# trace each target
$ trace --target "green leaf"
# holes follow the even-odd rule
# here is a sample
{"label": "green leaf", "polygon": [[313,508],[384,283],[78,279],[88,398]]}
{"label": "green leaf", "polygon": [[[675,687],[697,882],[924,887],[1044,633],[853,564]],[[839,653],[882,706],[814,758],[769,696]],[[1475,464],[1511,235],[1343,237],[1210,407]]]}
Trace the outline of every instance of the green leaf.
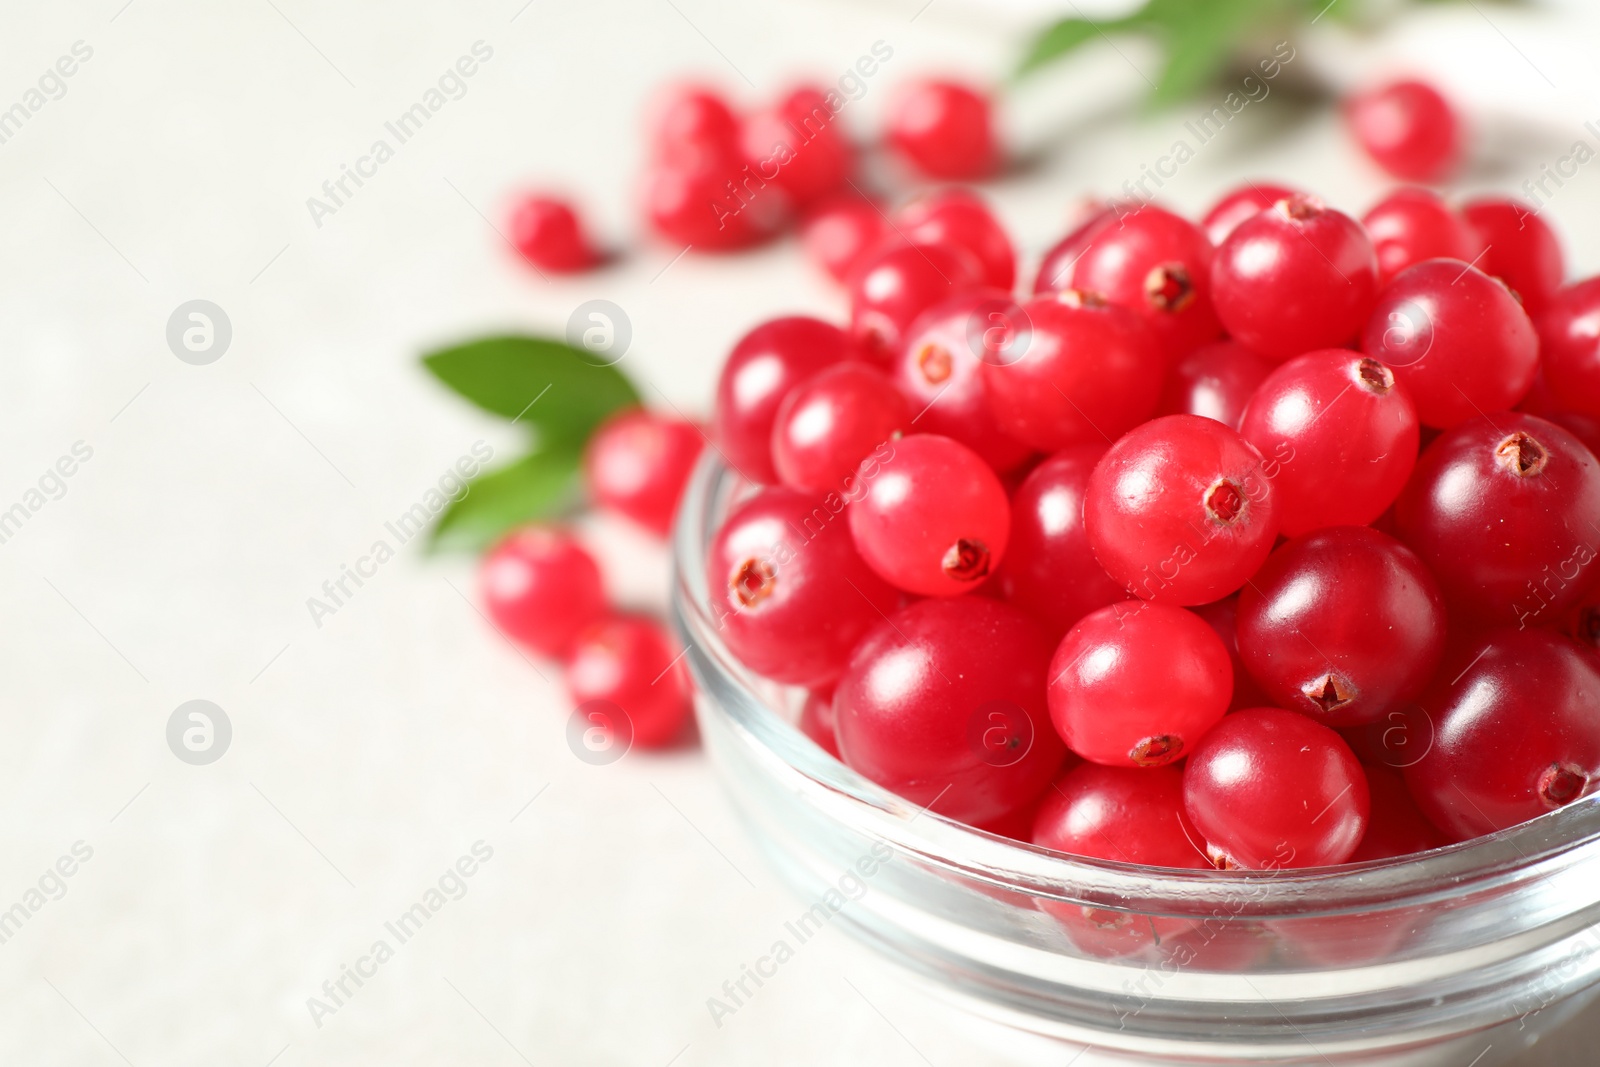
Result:
{"label": "green leaf", "polygon": [[563,511],[575,498],[581,448],[564,445],[539,450],[507,466],[486,473],[468,482],[468,493],[452,502],[439,518],[431,534],[429,550],[459,550],[482,551],[507,530],[526,521],[549,517]]}
{"label": "green leaf", "polygon": [[[1199,90],[1214,83],[1227,67],[1240,40],[1281,6],[1281,0],[1218,0],[1202,5],[1189,2],[1177,6],[1168,0],[1158,10],[1149,11],[1163,20],[1167,51],[1166,64],[1147,102],[1151,108],[1168,107],[1193,95]],[[1153,0],[1149,8],[1156,9],[1161,0]]]}
{"label": "green leaf", "polygon": [[1101,36],[1105,28],[1084,18],[1065,18],[1051,25],[1034,38],[1028,52],[1015,71],[1014,77],[1020,78],[1063,57],[1077,49],[1082,45]]}
{"label": "green leaf", "polygon": [[483,409],[537,429],[542,445],[580,445],[600,421],[619,408],[639,404],[638,394],[626,377],[614,366],[597,366],[583,353],[557,340],[525,336],[501,336],[480,339],[424,355],[423,364],[447,386]]}

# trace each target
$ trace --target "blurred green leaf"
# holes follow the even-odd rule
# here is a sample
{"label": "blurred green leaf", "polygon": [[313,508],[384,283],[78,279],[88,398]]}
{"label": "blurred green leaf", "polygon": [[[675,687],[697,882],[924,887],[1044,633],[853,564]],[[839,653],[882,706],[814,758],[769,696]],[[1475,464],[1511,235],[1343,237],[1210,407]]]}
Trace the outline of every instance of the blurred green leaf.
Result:
{"label": "blurred green leaf", "polygon": [[501,336],[480,339],[424,355],[423,362],[429,371],[450,388],[483,409],[535,428],[544,446],[581,445],[599,422],[617,409],[640,403],[637,391],[615,366],[596,366],[584,354],[560,341],[528,336]]}
{"label": "blurred green leaf", "polygon": [[1152,0],[1146,10],[1159,18],[1167,50],[1165,66],[1147,102],[1152,108],[1168,107],[1190,97],[1203,88],[1214,83],[1229,65],[1239,41],[1265,23],[1284,0],[1217,0],[1203,4],[1173,0]]}
{"label": "blurred green leaf", "polygon": [[507,466],[486,473],[472,480],[465,495],[455,500],[438,519],[430,539],[429,550],[460,550],[481,551],[512,527],[528,521],[550,517],[563,511],[575,499],[581,446],[559,445],[538,450]]}
{"label": "blurred green leaf", "polygon": [[1028,52],[1019,65],[1014,76],[1020,78],[1069,54],[1087,42],[1102,36],[1108,29],[1115,31],[1124,28],[1119,22],[1100,25],[1083,18],[1065,18],[1055,23],[1039,34],[1033,41]]}

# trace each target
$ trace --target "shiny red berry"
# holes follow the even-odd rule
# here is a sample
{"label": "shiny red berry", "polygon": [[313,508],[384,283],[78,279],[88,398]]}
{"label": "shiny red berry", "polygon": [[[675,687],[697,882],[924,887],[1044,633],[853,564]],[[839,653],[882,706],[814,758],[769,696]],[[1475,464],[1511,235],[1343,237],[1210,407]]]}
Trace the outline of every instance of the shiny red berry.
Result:
{"label": "shiny red berry", "polygon": [[1137,597],[1171,604],[1196,605],[1218,600],[1242,586],[1268,556],[1278,529],[1273,488],[1263,473],[1261,455],[1236,432],[1212,420],[1189,414],[1156,418],[1125,435],[1103,457],[1092,474],[1084,504],[1086,529],[1092,551],[1109,574]]}
{"label": "shiny red berry", "polygon": [[1485,197],[1469,201],[1460,208],[1462,215],[1474,230],[1484,253],[1476,265],[1487,274],[1500,279],[1516,294],[1527,312],[1537,319],[1562,285],[1565,275],[1564,256],[1559,239],[1549,225],[1528,205],[1509,198]]}
{"label": "shiny red berry", "polygon": [[782,483],[796,489],[818,492],[841,492],[863,459],[879,446],[910,429],[911,410],[888,375],[863,362],[849,361],[829,366],[791,389],[779,409],[773,426],[772,461]]}
{"label": "shiny red berry", "polygon": [[537,195],[530,195],[519,201],[512,213],[509,230],[511,242],[524,259],[537,268],[552,272],[575,272],[585,270],[597,263],[600,257],[591,244],[574,209],[566,201]]}
{"label": "shiny red berry", "polygon": [[1391,193],[1368,211],[1362,220],[1377,255],[1380,285],[1385,284],[1404,269],[1428,259],[1447,258],[1473,262],[1483,249],[1483,243],[1464,217],[1456,212],[1435,193],[1422,188],[1401,188]]}
{"label": "shiny red berry", "polygon": [[769,488],[754,494],[731,512],[716,535],[707,561],[707,580],[719,631],[731,650],[752,671],[789,684],[813,686],[826,685],[839,676],[855,643],[898,604],[899,595],[872,572],[854,548],[842,513],[845,502],[783,488]]}
{"label": "shiny red berry", "polygon": [[1566,410],[1600,419],[1600,277],[1594,277],[1558,290],[1552,297],[1538,321],[1542,369],[1553,398]]}
{"label": "shiny red berry", "polygon": [[1172,767],[1137,769],[1083,763],[1067,771],[1054,782],[1034,816],[1032,843],[1072,855],[1150,866],[1189,869],[1209,869],[1211,864],[1200,849],[1198,832],[1191,828],[1183,808],[1181,771]]}
{"label": "shiny red berry", "polygon": [[1211,418],[1237,430],[1248,401],[1273,368],[1271,364],[1236,342],[1224,340],[1200,346],[1181,358],[1168,375],[1157,410],[1158,414],[1191,414]]}
{"label": "shiny red berry", "polygon": [[854,651],[834,698],[839,745],[845,763],[874,782],[934,812],[976,825],[988,825],[1033,802],[1048,785],[1066,755],[1050,724],[1043,699],[1050,646],[1035,624],[1015,608],[985,597],[917,602],[881,622]]}
{"label": "shiny red berry", "polygon": [[1228,653],[1217,634],[1202,618],[1180,607],[1141,602],[1111,604],[1082,618],[1063,638],[1051,661],[1048,699],[1052,722],[1069,749],[1090,761],[1110,766],[1157,767],[1182,759],[1226,713],[1232,694],[1232,668]]}
{"label": "shiny red berry", "polygon": [[1037,619],[1052,637],[1057,639],[1088,613],[1128,598],[1125,590],[1108,576],[1090,551],[1083,523],[1083,500],[1092,471],[1105,448],[1090,444],[1065,449],[1044,460],[1028,474],[1011,498],[1011,528],[1006,557],[997,574],[996,587],[1002,596]]}
{"label": "shiny red berry", "polygon": [[1076,263],[1099,233],[1108,225],[1113,224],[1119,216],[1135,210],[1133,206],[1091,200],[1083,206],[1072,229],[1044,255],[1035,279],[1033,291],[1035,295],[1044,295],[1071,287],[1070,277]]}
{"label": "shiny red berry", "polygon": [[1430,680],[1445,649],[1446,614],[1438,584],[1417,556],[1401,542],[1367,526],[1332,526],[1291,540],[1276,550],[1240,593],[1237,623],[1240,652],[1246,666],[1277,706],[1297,711],[1329,726],[1343,727],[1378,721],[1389,708],[1420,693]]}
{"label": "shiny red berry", "polygon": [[564,653],[580,631],[605,616],[607,609],[600,571],[589,553],[567,531],[543,526],[525,526],[510,533],[486,553],[478,573],[481,591],[489,616],[505,634],[544,656],[557,657]]}
{"label": "shiny red berry", "polygon": [[663,626],[651,620],[632,616],[616,616],[590,626],[577,637],[566,659],[566,682],[570,698],[576,708],[593,701],[606,701],[624,714],[627,726],[610,725],[612,730],[627,731],[633,744],[649,748],[666,746],[682,737],[692,711],[692,689],[679,647]]}
{"label": "shiny red berry", "polygon": [[1384,85],[1352,97],[1345,105],[1345,119],[1360,146],[1382,168],[1398,178],[1416,181],[1439,181],[1455,168],[1461,155],[1461,134],[1455,111],[1437,90],[1421,81],[1407,80]]}
{"label": "shiny red berry", "polygon": [[1345,863],[1357,848],[1368,824],[1370,797],[1363,769],[1343,739],[1333,730],[1296,713],[1276,708],[1255,708],[1232,713],[1208,733],[1189,758],[1184,773],[1185,808],[1194,826],[1202,834],[1214,865],[1226,869],[1277,870]]}
{"label": "shiny red berry", "polygon": [[1008,544],[1010,522],[1008,498],[997,476],[971,449],[949,438],[928,434],[916,434],[891,442],[866,459],[856,476],[861,485],[849,509],[849,526],[859,553],[877,574],[900,589],[923,596],[944,597],[957,596],[981,584],[1003,560]]}
{"label": "shiny red berry", "polygon": [[1459,260],[1428,260],[1405,270],[1381,289],[1362,337],[1362,346],[1368,355],[1387,364],[1411,395],[1423,425],[1444,429],[1484,414],[1505,410],[1519,402],[1530,388],[1539,360],[1538,338],[1527,315],[1503,284]]}
{"label": "shiny red berry", "polygon": [[1443,434],[1424,451],[1409,484],[1395,507],[1398,534],[1436,575],[1453,609],[1482,622],[1517,626],[1552,623],[1576,603],[1600,573],[1593,562],[1600,547],[1600,463],[1572,434],[1549,422],[1530,415],[1506,412],[1477,418]]}
{"label": "shiny red berry", "polygon": [[833,278],[842,283],[847,282],[868,256],[874,252],[892,232],[889,220],[879,205],[854,190],[849,190],[824,201],[806,214],[801,224],[801,241],[807,256]]}
{"label": "shiny red berry", "polygon": [[907,239],[915,243],[955,245],[968,251],[980,264],[983,285],[1010,292],[1015,282],[1015,252],[1008,234],[982,198],[970,190],[955,188],[922,195],[909,202],[898,211],[896,229]]}
{"label": "shiny red berry", "polygon": [[1600,782],[1600,674],[1594,656],[1560,634],[1538,628],[1523,630],[1501,629],[1453,650],[1437,680],[1420,702],[1433,727],[1433,742],[1425,756],[1405,769],[1406,780],[1422,812],[1456,841],[1504,829],[1569,804],[1593,791]]}
{"label": "shiny red berry", "polygon": [[820,692],[814,690],[807,692],[798,721],[800,731],[835,759],[840,758],[833,704],[833,694],[831,690]]}
{"label": "shiny red berry", "polygon": [[740,122],[724,98],[716,91],[703,86],[685,84],[669,89],[655,110],[649,125],[650,153],[656,160],[673,165],[697,165],[708,161],[725,162],[737,157]]}
{"label": "shiny red berry", "polygon": [[914,81],[902,87],[889,106],[886,140],[899,156],[927,177],[952,180],[968,180],[986,177],[998,168],[1000,153],[993,128],[990,99],[980,91],[952,81],[931,79]]}
{"label": "shiny red berry", "polygon": [[843,330],[816,318],[791,316],[771,320],[754,328],[736,343],[722,367],[715,398],[713,422],[715,442],[730,466],[744,478],[768,485],[779,480],[772,463],[770,446],[775,418],[782,400],[793,387],[823,369],[849,357],[850,343]]}
{"label": "shiny red berry", "polygon": [[769,109],[752,114],[742,127],[741,140],[746,164],[759,179],[777,184],[797,207],[804,208],[839,190],[848,181],[855,168],[855,151],[821,89],[803,85],[782,97]]}
{"label": "shiny red berry", "polygon": [[1224,195],[1204,216],[1202,227],[1213,246],[1219,246],[1239,224],[1279,202],[1300,194],[1299,190],[1278,184],[1263,182],[1248,182]]}
{"label": "shiny red berry", "polygon": [[948,244],[893,243],[865,259],[849,283],[851,310],[851,335],[869,357],[886,363],[903,343],[907,331],[919,314],[951,297],[978,287],[982,271],[975,257],[961,247]]}
{"label": "shiny red berry", "polygon": [[701,430],[691,423],[635,408],[613,415],[597,428],[584,449],[583,466],[586,486],[594,504],[618,512],[661,537],[669,532],[681,494],[706,442]]}
{"label": "shiny red berry", "polygon": [[1077,444],[1113,440],[1154,413],[1166,364],[1155,334],[1139,314],[1089,293],[1067,290],[1035,298],[1022,306],[1023,333],[994,358],[984,361],[981,372],[991,414],[1002,431],[1036,449],[1051,451]]}
{"label": "shiny red berry", "polygon": [[1395,501],[1415,465],[1419,444],[1418,415],[1405,387],[1384,364],[1346,349],[1328,349],[1305,354],[1281,365],[1263,382],[1247,406],[1238,430],[1266,459],[1265,474],[1271,478],[1281,533],[1291,537],[1324,526],[1371,523]]}
{"label": "shiny red berry", "polygon": [[1358,222],[1308,196],[1293,196],[1241,222],[1217,250],[1212,265],[1211,296],[1218,318],[1231,337],[1267,358],[1280,361],[1313,349],[1341,346],[1355,339],[1366,322],[1376,291],[1377,263],[1371,243]]}

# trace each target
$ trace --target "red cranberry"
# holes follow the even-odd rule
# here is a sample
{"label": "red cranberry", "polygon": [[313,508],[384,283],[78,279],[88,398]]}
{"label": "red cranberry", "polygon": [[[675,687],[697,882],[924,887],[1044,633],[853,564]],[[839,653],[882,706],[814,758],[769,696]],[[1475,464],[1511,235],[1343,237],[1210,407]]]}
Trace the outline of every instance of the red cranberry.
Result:
{"label": "red cranberry", "polygon": [[663,626],[649,619],[619,615],[592,625],[576,638],[566,660],[566,681],[570,698],[578,708],[591,701],[606,701],[624,714],[633,744],[648,748],[665,746],[681,738],[692,711],[692,690],[680,650]]}
{"label": "red cranberry", "polygon": [[772,108],[752,115],[742,128],[742,142],[746,165],[763,179],[783,189],[793,203],[802,208],[835,192],[848,181],[855,168],[855,150],[839,124],[822,91],[805,85],[784,95]]}
{"label": "red cranberry", "polygon": [[663,538],[669,532],[683,489],[706,442],[701,430],[690,422],[660,416],[642,409],[628,409],[609,418],[597,428],[585,448],[583,463],[586,486],[595,504],[616,511]]}
{"label": "red cranberry", "polygon": [[1203,604],[1219,599],[1241,587],[1269,554],[1278,528],[1272,485],[1261,473],[1262,457],[1236,432],[1212,420],[1190,415],[1171,415],[1152,420],[1124,436],[1103,457],[1092,474],[1084,504],[1086,529],[1092,551],[1110,576],[1140,598],[1181,605]]}
{"label": "red cranberry", "polygon": [[808,691],[798,721],[800,731],[835,759],[840,758],[833,705],[833,694],[831,690],[824,692]]}
{"label": "red cranberry", "polygon": [[1454,426],[1476,416],[1508,409],[1521,400],[1531,386],[1539,358],[1538,340],[1529,318],[1503,284],[1459,260],[1428,260],[1405,270],[1381,290],[1366,326],[1362,346],[1368,355],[1387,364],[1410,393],[1423,424],[1439,428]]}
{"label": "red cranberry", "polygon": [[1111,440],[1147,419],[1156,409],[1165,362],[1154,333],[1136,313],[1087,293],[1068,290],[1030,300],[1020,311],[1026,331],[994,359],[985,361],[981,371],[991,414],[1003,432],[1038,450],[1055,450],[1084,442]]}
{"label": "red cranberry", "polygon": [[1200,346],[1180,359],[1168,376],[1156,411],[1161,414],[1192,414],[1210,418],[1236,429],[1251,396],[1272,370],[1271,364],[1236,342],[1224,340]]}
{"label": "red cranberry", "polygon": [[822,498],[784,488],[762,490],[735,508],[716,535],[707,564],[707,579],[720,632],[733,653],[754,672],[789,684],[818,686],[837,678],[856,642],[898,604],[899,595],[871,571],[855,550],[841,513],[845,503],[836,497]]}
{"label": "red cranberry", "polygon": [[1064,636],[1051,661],[1048,700],[1053,724],[1069,749],[1090,761],[1111,766],[1157,767],[1182,759],[1225,714],[1232,694],[1232,669],[1228,652],[1213,629],[1194,613],[1170,605],[1136,602],[1112,604],[1084,617]]}
{"label": "red cranberry", "polygon": [[1400,535],[1438,578],[1452,607],[1480,621],[1520,626],[1553,622],[1575,603],[1595,581],[1594,561],[1600,541],[1600,462],[1571,434],[1547,421],[1524,414],[1504,413],[1477,418],[1445,433],[1424,451],[1410,482],[1397,503],[1395,517]]}
{"label": "red cranberry", "polygon": [[596,264],[600,257],[591,245],[573,208],[566,201],[531,194],[519,201],[513,212],[510,223],[510,240],[525,260],[537,268],[554,272],[575,272],[584,270]]}
{"label": "red cranberry", "polygon": [[698,165],[708,161],[725,162],[737,157],[740,127],[739,120],[721,95],[708,88],[691,84],[679,86],[669,90],[650,124],[651,155],[657,160],[672,165]]}
{"label": "red cranberry", "polygon": [[1348,860],[1353,863],[1396,858],[1411,855],[1443,846],[1450,843],[1428,819],[1417,805],[1401,773],[1385,766],[1364,765],[1370,793],[1370,810],[1369,823],[1360,844]]}
{"label": "red cranberry", "polygon": [[914,243],[955,245],[970,252],[980,265],[984,285],[1009,292],[1015,283],[1015,253],[1008,234],[982,199],[971,191],[957,188],[923,195],[909,202],[898,213],[898,231]]}
{"label": "red cranberry", "polygon": [[1082,516],[1082,504],[1092,470],[1105,449],[1099,445],[1081,445],[1058,452],[1035,467],[1012,496],[1010,536],[1005,560],[998,572],[997,584],[1000,595],[1041,622],[1052,637],[1057,638],[1090,612],[1128,598],[1126,592],[1106,574],[1089,549]]}
{"label": "red cranberry", "polygon": [[1403,188],[1395,191],[1375,205],[1361,220],[1374,247],[1378,260],[1380,285],[1385,284],[1404,269],[1428,259],[1449,258],[1471,263],[1483,249],[1483,243],[1465,219],[1433,192],[1419,188]]}
{"label": "red cranberry", "polygon": [[1600,276],[1580,282],[1557,291],[1540,317],[1538,327],[1543,374],[1560,406],[1568,410],[1593,417],[1600,417]]}
{"label": "red cranberry", "polygon": [[792,388],[779,408],[773,428],[772,460],[782,482],[793,488],[816,492],[839,491],[864,458],[879,445],[909,430],[911,412],[889,376],[861,362],[844,362],[826,368]]}
{"label": "red cranberry", "polygon": [[913,604],[880,623],[855,650],[834,697],[837,729],[844,762],[867,778],[920,806],[970,824],[988,825],[1029,804],[1048,786],[1065,753],[1048,720],[1043,698],[1050,646],[1035,624],[1014,607],[984,597],[959,600],[928,600]]}
{"label": "red cranberry", "polygon": [[556,657],[564,653],[581,630],[603,617],[607,609],[600,572],[592,557],[567,531],[541,526],[525,526],[510,533],[486,553],[480,568],[480,586],[488,614],[502,632],[543,656]]}
{"label": "red cranberry", "polygon": [[1370,240],[1356,221],[1308,196],[1294,196],[1242,222],[1215,252],[1211,280],[1213,305],[1222,324],[1233,338],[1265,357],[1279,361],[1310,350],[1340,346],[1355,339],[1367,319],[1376,291],[1377,262]]}
{"label": "red cranberry", "polygon": [[951,437],[973,449],[992,467],[1001,473],[1017,467],[1032,454],[1031,448],[1002,432],[990,411],[982,379],[982,364],[1007,358],[1018,336],[1026,333],[1027,325],[1019,308],[1003,290],[979,289],[936,304],[914,322],[894,360],[895,380],[914,408],[913,424],[919,431]]}
{"label": "red cranberry", "polygon": [[1477,264],[1486,274],[1500,279],[1517,295],[1528,315],[1538,318],[1561,286],[1565,276],[1564,256],[1559,240],[1548,224],[1526,204],[1508,198],[1486,197],[1467,202],[1461,209],[1462,215],[1475,232],[1484,252]]}
{"label": "red cranberry", "polygon": [[809,212],[802,223],[801,237],[806,255],[840,283],[847,282],[864,261],[892,232],[889,221],[877,203],[852,190],[830,198]]}
{"label": "red cranberry", "polygon": [[1433,744],[1424,757],[1405,769],[1405,778],[1420,808],[1442,830],[1457,841],[1503,829],[1566,805],[1593,791],[1600,782],[1600,675],[1593,656],[1562,635],[1543,629],[1502,629],[1454,650],[1421,704],[1434,725]]}
{"label": "red cranberry", "polygon": [[721,371],[714,406],[714,435],[719,448],[731,467],[744,478],[769,485],[779,480],[772,462],[770,444],[777,411],[788,391],[824,368],[846,359],[851,349],[843,330],[815,318],[793,316],[770,320],[754,328],[734,346]]}
{"label": "red cranberry", "polygon": [[1454,110],[1437,90],[1421,81],[1407,80],[1388,84],[1352,97],[1345,106],[1345,119],[1359,144],[1379,166],[1400,179],[1416,181],[1436,181],[1446,176],[1458,163],[1461,149],[1458,123]]}
{"label": "red cranberry", "polygon": [[709,252],[722,252],[743,248],[774,236],[787,222],[792,208],[785,193],[731,161],[720,162],[712,160],[694,164],[659,164],[647,174],[645,185],[645,209],[648,220],[657,233],[671,241]]}
{"label": "red cranberry", "polygon": [[864,462],[857,476],[862,486],[849,509],[849,525],[858,551],[876,573],[896,587],[922,596],[951,597],[981,585],[1006,554],[1010,522],[1006,492],[995,474],[972,450],[949,438],[917,433],[886,445]]}
{"label": "red cranberry", "polygon": [[1229,654],[1233,675],[1233,688],[1229,711],[1250,707],[1268,706],[1272,701],[1249,673],[1244,664],[1239,647],[1237,628],[1239,596],[1235,595],[1190,609],[1207,622],[1222,641]]}
{"label": "red cranberry", "polygon": [[1073,263],[1064,265],[1054,276],[1054,289],[1071,288],[1096,294],[1138,313],[1152,326],[1166,354],[1172,359],[1218,336],[1221,331],[1210,300],[1212,245],[1203,232],[1190,221],[1161,208],[1146,204],[1133,210],[1116,209],[1115,219],[1100,224]]}
{"label": "red cranberry", "polygon": [[955,295],[978,287],[981,270],[976,259],[963,248],[947,244],[894,243],[869,257],[849,282],[851,309],[851,334],[870,357],[887,362],[902,344],[908,328],[921,313]]}
{"label": "red cranberry", "polygon": [[1213,246],[1219,246],[1240,223],[1271,207],[1279,200],[1286,200],[1300,194],[1299,190],[1272,183],[1248,182],[1224,195],[1204,216],[1202,227]]}
{"label": "red cranberry", "polygon": [[1362,767],[1338,733],[1303,716],[1276,708],[1245,709],[1227,716],[1203,738],[1184,769],[1185,810],[1207,844],[1214,865],[1226,869],[1277,870],[1345,863],[1356,850],[1368,824],[1370,797]]}
{"label": "red cranberry", "polygon": [[1273,553],[1240,594],[1237,625],[1240,650],[1247,667],[1277,706],[1297,711],[1327,725],[1341,727],[1377,721],[1393,705],[1416,696],[1429,681],[1445,649],[1445,608],[1438,584],[1414,553],[1399,541],[1366,526],[1332,526],[1291,540]]}
{"label": "red cranberry", "polygon": [[1073,229],[1045,254],[1034,282],[1034,295],[1044,295],[1071,287],[1070,278],[1075,264],[1102,230],[1115,222],[1120,215],[1132,211],[1132,207],[1096,201],[1092,201],[1086,205]]}
{"label": "red cranberry", "polygon": [[905,85],[890,104],[886,138],[891,148],[922,174],[935,179],[970,180],[988,176],[997,169],[1000,155],[992,127],[989,98],[975,89],[950,81],[927,79]]}
{"label": "red cranberry", "polygon": [[1183,808],[1181,771],[1172,767],[1137,769],[1082,763],[1056,779],[1034,816],[1032,843],[1067,854],[1134,864],[1185,869],[1209,869],[1211,865],[1198,846],[1199,834],[1190,827]]}
{"label": "red cranberry", "polygon": [[1418,415],[1406,389],[1383,363],[1348,350],[1332,349],[1308,353],[1281,365],[1264,381],[1250,401],[1241,420],[1240,434],[1268,460],[1262,470],[1272,481],[1281,532],[1289,537],[1325,526],[1371,523],[1395,501],[1415,465],[1419,444]]}

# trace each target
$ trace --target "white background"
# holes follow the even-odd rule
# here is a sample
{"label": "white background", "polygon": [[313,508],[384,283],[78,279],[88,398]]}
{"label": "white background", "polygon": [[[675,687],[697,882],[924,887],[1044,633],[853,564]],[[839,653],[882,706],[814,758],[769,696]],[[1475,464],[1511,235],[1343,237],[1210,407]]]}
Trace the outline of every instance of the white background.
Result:
{"label": "white background", "polygon": [[[770,945],[797,907],[754,855],[698,751],[586,766],[569,753],[556,670],[524,662],[475,613],[470,562],[428,559],[409,545],[319,629],[305,605],[480,438],[509,459],[516,439],[420,374],[416,357],[431,346],[506,327],[558,333],[578,302],[605,296],[630,314],[635,340],[623,364],[653,403],[704,416],[720,357],[749,325],[783,310],[842,316],[842,302],[786,242],[746,257],[704,260],[642,241],[633,210],[644,108],[665,78],[694,72],[752,100],[801,74],[832,80],[881,38],[895,53],[844,120],[867,136],[893,83],[926,69],[996,80],[1015,58],[1023,20],[958,2],[753,4],[704,0],[315,4],[305,0],[9,2],[0,16],[0,110],[81,39],[94,55],[0,152],[0,511],[81,440],[94,455],[1,551],[0,909],[9,906],[80,839],[94,855],[0,952],[0,1064],[195,1065],[880,1063],[884,1065],[1012,1063],[1023,1051],[928,1002],[831,929],[719,1029],[704,1001]],[[1465,5],[1401,27],[1359,51],[1321,25],[1300,42],[1293,78],[1349,83],[1378,66],[1432,69],[1484,115],[1481,159],[1461,187],[1515,186],[1566,152],[1599,100],[1580,28],[1551,14]],[[1151,51],[1123,41],[1020,91],[1007,106],[1012,141],[1038,160],[991,190],[1030,261],[1060,233],[1071,205],[1089,192],[1114,192],[1178,137],[1187,110],[1132,122],[1125,106],[1156,68]],[[1240,176],[1289,179],[1362,211],[1384,184],[1347,146],[1329,110],[1253,105],[1163,191],[1168,203],[1195,212]],[[604,273],[546,285],[517,264],[494,230],[512,191],[528,183],[572,192],[625,259]],[[480,39],[495,54],[429,125],[319,229],[304,205]],[[494,855],[426,928],[318,1028],[305,1005],[479,839]],[[663,551],[627,529],[589,527],[618,598],[659,610],[668,576]],[[233,721],[233,747],[213,766],[186,766],[166,748],[165,722],[179,703],[215,700]],[[232,348],[210,367],[180,363],[163,339],[172,309],[195,297],[217,302],[232,320]],[[1600,196],[1586,171],[1548,205],[1579,270],[1595,270]]]}

